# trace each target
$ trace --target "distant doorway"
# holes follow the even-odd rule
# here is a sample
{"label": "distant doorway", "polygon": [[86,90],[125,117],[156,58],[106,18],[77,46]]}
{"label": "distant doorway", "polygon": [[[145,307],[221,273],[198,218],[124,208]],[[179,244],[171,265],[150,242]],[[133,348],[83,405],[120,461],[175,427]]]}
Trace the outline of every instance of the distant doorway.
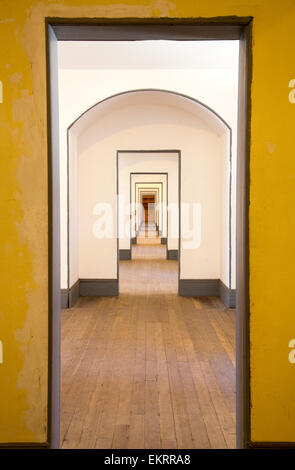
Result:
{"label": "distant doorway", "polygon": [[[59,431],[60,415],[59,400],[60,378],[60,347],[59,343],[60,331],[60,300],[59,296],[60,286],[60,244],[59,221],[60,217],[59,196],[59,162],[58,141],[59,135],[58,124],[58,99],[56,91],[57,87],[55,69],[57,60],[56,43],[63,38],[75,41],[87,38],[100,41],[106,38],[114,40],[140,40],[152,37],[156,39],[182,40],[191,38],[196,41],[207,39],[239,39],[241,44],[240,65],[238,140],[239,154],[237,173],[237,289],[238,293],[237,310],[237,410],[237,447],[247,446],[249,435],[249,353],[248,306],[249,302],[248,287],[248,189],[249,185],[248,176],[249,141],[248,134],[250,125],[249,110],[250,81],[251,65],[249,59],[251,51],[250,39],[251,35],[251,18],[238,18],[232,19],[220,18],[212,20],[198,20],[193,24],[184,24],[179,20],[171,20],[167,23],[121,24],[106,24],[106,19],[99,25],[85,19],[83,24],[65,23],[64,19],[47,21],[48,47],[48,63],[50,68],[48,73],[49,135],[48,147],[49,151],[49,219],[51,230],[49,252],[49,281],[50,343],[49,358],[50,380],[49,385],[50,421],[48,441],[51,447],[59,447]],[[122,339],[121,316],[117,320],[118,337]],[[182,362],[181,350],[177,350],[177,359],[172,363]],[[181,326],[180,319],[173,317],[175,326]],[[178,376],[172,371],[176,387],[179,383]],[[145,444],[145,448],[155,448],[154,442]],[[151,341],[148,351],[152,354],[155,349]],[[147,385],[153,384],[157,380],[149,379]],[[148,387],[148,393],[154,393],[154,388]],[[131,317],[129,325],[132,328],[133,322]],[[160,320],[166,325],[166,318]],[[204,333],[209,332],[204,325]],[[106,429],[103,421],[101,429]],[[107,404],[109,398],[110,394],[106,396]],[[176,333],[183,330],[176,328]],[[168,336],[169,343],[174,344]],[[174,307],[171,301],[169,308]],[[114,386],[110,391],[117,390]],[[188,412],[188,418],[193,415]],[[81,417],[76,413],[76,419]],[[178,415],[182,419],[183,413]],[[129,312],[134,312],[130,307]],[[227,377],[222,373],[222,378]],[[131,328],[125,330],[131,332]],[[162,311],[161,307],[157,313]],[[160,321],[157,317],[156,323]],[[109,361],[111,365],[112,356]]]}
{"label": "distant doorway", "polygon": [[143,221],[147,229],[149,224],[154,225],[155,225],[155,196],[151,195],[143,195],[142,198],[142,207],[144,212],[144,216],[142,222],[143,224]]}

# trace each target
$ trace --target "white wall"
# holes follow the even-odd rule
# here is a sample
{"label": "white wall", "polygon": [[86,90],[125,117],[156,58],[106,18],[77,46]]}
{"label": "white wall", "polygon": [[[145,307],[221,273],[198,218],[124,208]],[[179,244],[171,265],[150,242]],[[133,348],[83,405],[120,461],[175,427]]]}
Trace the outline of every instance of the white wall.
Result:
{"label": "white wall", "polygon": [[[149,172],[168,173],[168,203],[173,203],[178,204],[178,154],[174,152],[168,153],[119,153],[119,192],[124,198],[128,205],[130,200],[130,173],[137,172],[147,173]],[[178,249],[178,231],[179,221],[178,215],[173,220],[169,218],[170,230],[168,226],[168,235],[167,245],[168,249]],[[131,180],[134,184],[136,180],[147,181],[161,181],[167,185],[166,175],[137,175],[133,175]],[[124,237],[120,239],[120,249],[126,249],[130,248],[130,243],[129,228]],[[163,214],[164,224],[164,230],[163,237],[167,236],[166,232],[167,222],[167,213],[165,210]],[[167,203],[166,198],[166,188],[164,188],[164,203]],[[128,217],[127,222],[130,221]],[[171,235],[175,233],[174,237]]]}
{"label": "white wall", "polygon": [[[71,155],[69,169],[69,193],[70,195],[68,208],[69,212],[69,217],[68,221],[69,225],[68,241],[69,245],[69,251],[71,254],[69,261],[68,274],[65,269],[62,269],[62,277],[61,281],[64,288],[67,284],[67,278],[69,274],[69,285],[72,287],[79,278],[78,244],[78,208],[79,204],[78,197],[78,164],[77,141],[77,137],[74,131],[69,134],[69,155]],[[61,258],[62,262],[62,266],[64,266],[64,259],[67,258],[67,247],[63,242],[62,247]]]}
{"label": "white wall", "polygon": [[173,91],[190,96],[200,101],[213,109],[229,124],[233,131],[233,148],[236,149],[237,114],[238,80],[237,69],[223,69],[171,70],[79,70],[59,69],[60,117],[61,157],[63,161],[66,154],[66,136],[68,126],[84,112],[95,104],[115,94],[126,91],[139,89],[152,88]]}
{"label": "white wall", "polygon": [[[62,287],[67,287],[67,194],[66,129],[81,113],[98,102],[114,94],[132,89],[149,88],[160,88],[186,94],[197,99],[216,110],[233,129],[233,171],[236,166],[237,93],[238,86],[238,41],[204,41],[198,42],[150,41],[128,43],[116,42],[111,43],[59,42],[59,73],[61,168],[61,205]],[[235,214],[235,176],[233,172],[232,213]],[[232,238],[234,243],[235,235],[235,226],[233,220],[232,229]],[[235,254],[235,246],[232,250],[233,265]],[[235,269],[231,269],[234,277]]]}
{"label": "white wall", "polygon": [[[229,256],[230,236],[230,222],[232,223],[235,219],[235,214],[230,214],[230,180],[231,176],[230,159],[230,133],[225,133],[220,138],[222,154],[227,156],[227,158],[221,158],[220,175],[220,199],[221,203],[220,218],[220,251],[221,255],[220,272],[220,279],[226,286],[230,286],[230,273],[228,261]],[[232,277],[232,283],[234,282]],[[230,221],[230,216],[232,220]],[[234,288],[232,284],[232,288]]]}
{"label": "white wall", "polygon": [[[180,279],[215,279],[228,270],[228,261],[221,258],[221,227],[226,227],[226,223],[220,225],[220,219],[222,212],[221,192],[222,184],[222,159],[226,158],[224,140],[220,137],[227,132],[226,127],[202,107],[173,94],[145,92],[126,95],[111,100],[103,105],[99,106],[78,123],[78,135],[79,175],[78,179],[79,201],[79,278],[117,278],[117,241],[115,237],[108,239],[95,239],[92,232],[93,224],[96,218],[93,214],[93,208],[97,202],[104,201],[116,208],[116,153],[118,149],[128,149],[132,150],[145,149],[155,150],[172,148],[181,150],[181,201],[189,204],[200,203],[202,211],[201,245],[196,248],[186,248],[187,242],[192,241],[194,234],[181,242],[180,263]],[[184,213],[182,213],[181,228],[183,237],[185,234]],[[116,214],[113,214],[114,233],[116,234]],[[222,263],[227,263],[227,267],[222,267]],[[152,171],[156,171],[154,162]]]}

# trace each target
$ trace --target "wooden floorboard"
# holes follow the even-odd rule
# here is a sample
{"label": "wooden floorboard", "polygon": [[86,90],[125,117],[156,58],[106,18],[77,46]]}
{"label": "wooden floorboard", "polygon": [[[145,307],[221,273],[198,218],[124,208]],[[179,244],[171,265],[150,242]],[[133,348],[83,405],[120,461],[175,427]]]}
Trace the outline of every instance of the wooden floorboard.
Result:
{"label": "wooden floorboard", "polygon": [[235,310],[227,309],[218,298],[186,298],[177,296],[178,269],[176,261],[166,261],[166,246],[150,242],[132,246],[132,261],[120,261],[120,296],[116,298],[80,298],[73,308],[62,311],[61,319],[62,365],[61,398],[61,448],[134,449],[152,449],[235,448]]}

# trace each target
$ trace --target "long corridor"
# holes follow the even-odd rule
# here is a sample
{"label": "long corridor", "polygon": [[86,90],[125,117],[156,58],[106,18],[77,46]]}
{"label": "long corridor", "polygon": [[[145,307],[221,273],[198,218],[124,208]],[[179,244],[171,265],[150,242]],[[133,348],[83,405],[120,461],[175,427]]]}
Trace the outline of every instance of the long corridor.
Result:
{"label": "long corridor", "polygon": [[226,309],[218,298],[187,298],[177,296],[177,261],[166,261],[166,245],[144,243],[133,246],[132,261],[120,261],[120,297],[80,298],[73,309],[62,310],[62,388],[61,411],[61,448],[161,449],[182,448],[235,448],[235,311]]}

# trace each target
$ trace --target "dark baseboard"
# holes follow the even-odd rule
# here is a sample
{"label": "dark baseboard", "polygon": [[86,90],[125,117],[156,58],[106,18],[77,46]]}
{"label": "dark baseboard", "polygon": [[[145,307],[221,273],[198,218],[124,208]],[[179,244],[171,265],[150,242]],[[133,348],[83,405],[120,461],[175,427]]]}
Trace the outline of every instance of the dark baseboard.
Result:
{"label": "dark baseboard", "polygon": [[117,296],[119,291],[118,286],[118,279],[80,279],[79,290],[79,296]]}
{"label": "dark baseboard", "polygon": [[69,289],[68,296],[68,307],[71,308],[72,308],[78,299],[80,294],[80,280],[77,280],[73,286]]}
{"label": "dark baseboard", "polygon": [[61,289],[61,308],[72,308],[80,296],[117,296],[119,292],[119,284],[117,279],[80,279],[69,289]]}
{"label": "dark baseboard", "polygon": [[68,308],[68,297],[69,297],[68,293],[68,289],[61,289],[61,308],[64,309]]}
{"label": "dark baseboard", "polygon": [[167,250],[167,260],[178,260],[178,250]]}
{"label": "dark baseboard", "polygon": [[179,279],[179,295],[184,296],[198,297],[205,296],[219,296],[219,279]]}
{"label": "dark baseboard", "polygon": [[131,240],[131,244],[135,245],[136,243],[137,245],[137,238],[136,237],[132,237]]}
{"label": "dark baseboard", "polygon": [[129,249],[120,249],[119,252],[119,259],[122,260],[131,260],[131,250]]}
{"label": "dark baseboard", "polygon": [[80,282],[79,280],[69,289],[61,289],[61,307],[62,309],[67,308],[72,308],[79,297],[79,286]]}
{"label": "dark baseboard", "polygon": [[220,298],[227,308],[236,308],[236,291],[237,290],[228,288],[220,279],[219,282],[219,294]]}
{"label": "dark baseboard", "polygon": [[167,238],[161,238],[161,244],[163,245],[167,245]]}
{"label": "dark baseboard", "polygon": [[217,279],[205,279],[191,280],[184,279],[186,280],[179,280],[179,295],[184,296],[200,297],[205,296],[211,297],[212,296],[220,298],[227,308],[236,308],[236,290],[228,288],[221,280]]}
{"label": "dark baseboard", "polygon": [[[119,283],[117,279],[79,279],[69,290],[65,289],[61,289],[61,308],[72,308],[80,296],[115,296],[119,295]],[[219,297],[227,308],[236,308],[236,291],[227,287],[223,282],[217,279],[200,279],[196,280],[188,279],[179,280],[179,295],[195,297],[209,296]],[[172,260],[178,260],[178,250],[167,250],[167,259]]]}

